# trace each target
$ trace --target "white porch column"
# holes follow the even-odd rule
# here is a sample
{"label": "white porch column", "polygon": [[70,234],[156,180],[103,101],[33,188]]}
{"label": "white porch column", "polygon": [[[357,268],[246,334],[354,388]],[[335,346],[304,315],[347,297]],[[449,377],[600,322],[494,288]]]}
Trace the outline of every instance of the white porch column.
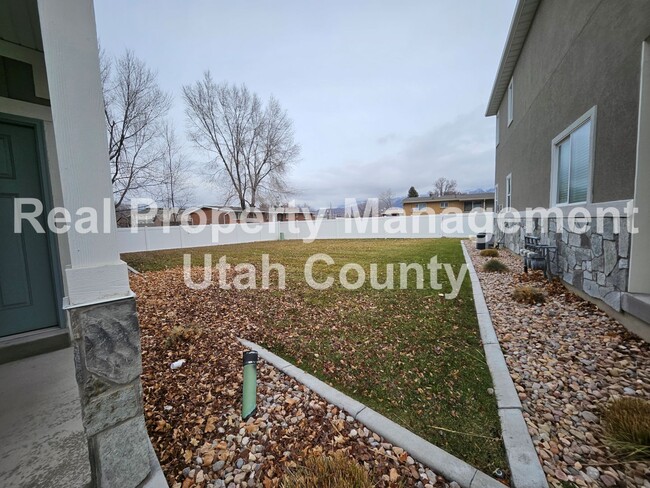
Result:
{"label": "white porch column", "polygon": [[[147,434],[143,412],[140,376],[142,370],[139,328],[134,299],[130,292],[126,264],[120,260],[117,244],[101,86],[97,38],[92,0],[38,0],[46,69],[49,86],[63,203],[67,210],[73,214],[81,207],[92,207],[109,222],[108,229],[99,228],[99,233],[68,232],[71,265],[65,270],[77,383],[79,387],[82,417],[88,444],[93,486],[100,488],[135,488],[155,476],[157,463]],[[164,476],[158,486],[165,486]]]}
{"label": "white porch column", "polygon": [[[100,217],[99,233],[78,234],[73,230],[69,231],[70,266],[65,272],[69,303],[73,306],[127,297],[130,293],[126,264],[120,260],[117,244],[105,123],[94,12],[92,0],[38,0],[38,4],[47,76],[49,86],[64,206],[71,212],[74,222],[77,209],[84,207],[93,207]],[[105,233],[104,222],[108,222],[111,228]]]}
{"label": "white porch column", "polygon": [[634,218],[635,227],[639,229],[638,233],[632,235],[628,291],[634,293],[650,293],[650,237],[650,38],[643,43],[642,58],[637,151],[634,205],[639,211]]}

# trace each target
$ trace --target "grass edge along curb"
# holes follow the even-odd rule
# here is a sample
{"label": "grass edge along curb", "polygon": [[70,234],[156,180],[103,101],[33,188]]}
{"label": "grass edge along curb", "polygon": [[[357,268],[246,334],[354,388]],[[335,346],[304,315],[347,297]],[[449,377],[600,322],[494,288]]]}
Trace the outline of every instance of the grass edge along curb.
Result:
{"label": "grass edge along curb", "polygon": [[548,483],[522,413],[522,407],[500,346],[482,290],[478,276],[466,247],[466,241],[461,241],[461,245],[470,277],[477,316],[487,363],[493,381],[501,425],[502,435],[511,474],[511,483],[514,488],[548,488]]}
{"label": "grass edge along curb", "polygon": [[332,404],[346,411],[356,420],[363,424],[371,431],[383,437],[389,442],[407,451],[413,458],[450,481],[455,481],[463,488],[501,488],[505,486],[474,467],[443,450],[377,412],[341,392],[264,348],[252,342],[239,338],[240,343],[249,349],[257,351],[259,356],[287,375],[292,377]]}

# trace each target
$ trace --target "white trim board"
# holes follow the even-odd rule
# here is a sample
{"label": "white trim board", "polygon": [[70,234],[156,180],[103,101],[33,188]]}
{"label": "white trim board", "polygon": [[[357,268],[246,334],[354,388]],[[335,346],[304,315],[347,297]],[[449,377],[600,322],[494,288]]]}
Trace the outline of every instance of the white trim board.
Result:
{"label": "white trim board", "polygon": [[650,257],[647,251],[650,246],[650,37],[643,44],[641,58],[641,72],[636,162],[634,205],[640,212],[634,216],[633,221],[639,232],[632,235],[631,242],[628,285],[628,291],[635,293],[650,293]]}
{"label": "white trim board", "polygon": [[0,96],[0,112],[9,115],[18,116],[50,122],[52,121],[52,114],[50,106],[36,104]]}

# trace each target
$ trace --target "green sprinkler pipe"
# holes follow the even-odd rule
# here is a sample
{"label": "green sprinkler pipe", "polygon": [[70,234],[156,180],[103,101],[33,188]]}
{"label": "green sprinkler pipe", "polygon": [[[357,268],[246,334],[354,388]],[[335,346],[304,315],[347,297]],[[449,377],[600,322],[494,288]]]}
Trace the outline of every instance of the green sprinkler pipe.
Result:
{"label": "green sprinkler pipe", "polygon": [[242,409],[242,417],[244,421],[253,416],[257,412],[256,403],[256,394],[257,378],[256,367],[258,359],[258,353],[254,351],[245,351],[243,354],[243,386]]}

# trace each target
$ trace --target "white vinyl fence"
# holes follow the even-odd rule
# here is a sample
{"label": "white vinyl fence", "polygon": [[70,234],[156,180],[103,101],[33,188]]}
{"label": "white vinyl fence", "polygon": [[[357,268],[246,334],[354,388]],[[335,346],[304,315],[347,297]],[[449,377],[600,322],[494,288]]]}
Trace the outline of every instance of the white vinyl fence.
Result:
{"label": "white vinyl fence", "polygon": [[178,249],[242,243],[281,240],[303,240],[307,242],[320,239],[419,238],[449,237],[454,238],[470,237],[482,232],[492,233],[493,223],[493,213],[483,211],[459,214],[444,214],[420,216],[408,216],[365,218],[318,219],[310,221],[278,222],[219,225],[123,228],[117,230],[119,249],[121,253],[170,249]]}

